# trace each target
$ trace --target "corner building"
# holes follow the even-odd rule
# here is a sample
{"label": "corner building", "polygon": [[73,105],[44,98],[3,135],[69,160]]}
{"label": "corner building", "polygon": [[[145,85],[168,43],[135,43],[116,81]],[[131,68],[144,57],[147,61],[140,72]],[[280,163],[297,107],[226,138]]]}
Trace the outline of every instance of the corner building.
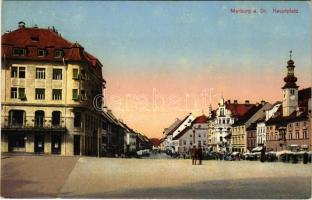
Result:
{"label": "corner building", "polygon": [[11,32],[7,32],[2,36],[1,99],[1,152],[18,152],[73,155],[96,155],[99,140],[98,136],[101,131],[103,115],[94,109],[93,98],[97,95],[102,95],[106,83],[102,76],[102,65],[98,59],[86,52],[82,46],[77,43],[72,43],[63,38],[54,27],[46,29],[35,27],[26,27],[24,22],[20,22],[18,28]]}

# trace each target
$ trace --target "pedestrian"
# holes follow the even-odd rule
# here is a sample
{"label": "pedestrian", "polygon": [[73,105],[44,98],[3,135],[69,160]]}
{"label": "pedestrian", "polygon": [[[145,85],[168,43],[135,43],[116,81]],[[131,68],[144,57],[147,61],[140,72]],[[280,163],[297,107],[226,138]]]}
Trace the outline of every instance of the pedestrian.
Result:
{"label": "pedestrian", "polygon": [[186,154],[187,153],[183,152],[183,158],[186,159]]}
{"label": "pedestrian", "polygon": [[192,158],[192,165],[196,165],[197,153],[197,149],[195,145],[193,145],[192,152],[192,156],[191,154]]}
{"label": "pedestrian", "polygon": [[198,152],[197,150],[198,155],[199,165],[201,165],[202,164],[203,154],[201,146],[199,144]]}
{"label": "pedestrian", "polygon": [[303,163],[305,164],[309,163],[308,162],[309,157],[307,152],[304,152],[303,157]]}

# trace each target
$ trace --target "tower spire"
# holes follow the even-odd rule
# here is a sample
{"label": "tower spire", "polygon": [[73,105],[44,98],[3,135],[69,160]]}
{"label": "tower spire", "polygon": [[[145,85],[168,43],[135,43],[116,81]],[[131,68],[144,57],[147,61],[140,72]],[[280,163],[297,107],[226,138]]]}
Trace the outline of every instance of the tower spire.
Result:
{"label": "tower spire", "polygon": [[292,58],[292,50],[289,51],[290,55],[290,61]]}

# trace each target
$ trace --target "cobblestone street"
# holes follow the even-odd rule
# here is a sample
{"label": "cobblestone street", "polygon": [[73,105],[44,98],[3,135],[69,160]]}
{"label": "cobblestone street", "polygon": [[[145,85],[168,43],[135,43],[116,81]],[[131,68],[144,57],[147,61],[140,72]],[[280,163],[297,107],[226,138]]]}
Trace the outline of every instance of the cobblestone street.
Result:
{"label": "cobblestone street", "polygon": [[200,166],[191,165],[191,160],[155,159],[121,159],[107,158],[77,157],[33,156],[14,156],[2,160],[2,187],[2,196],[7,197],[51,197],[80,198],[84,197],[95,198],[291,198],[309,198],[311,194],[311,165],[276,163],[262,163],[255,161],[206,161]]}

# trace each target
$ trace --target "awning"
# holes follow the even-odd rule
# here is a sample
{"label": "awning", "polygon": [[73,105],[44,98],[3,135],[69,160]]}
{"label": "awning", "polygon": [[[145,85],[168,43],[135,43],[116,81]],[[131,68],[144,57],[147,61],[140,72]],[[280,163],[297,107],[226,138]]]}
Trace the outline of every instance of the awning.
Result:
{"label": "awning", "polygon": [[258,146],[257,148],[256,146],[253,150],[252,148],[252,152],[255,152],[262,151],[263,147],[262,146]]}

